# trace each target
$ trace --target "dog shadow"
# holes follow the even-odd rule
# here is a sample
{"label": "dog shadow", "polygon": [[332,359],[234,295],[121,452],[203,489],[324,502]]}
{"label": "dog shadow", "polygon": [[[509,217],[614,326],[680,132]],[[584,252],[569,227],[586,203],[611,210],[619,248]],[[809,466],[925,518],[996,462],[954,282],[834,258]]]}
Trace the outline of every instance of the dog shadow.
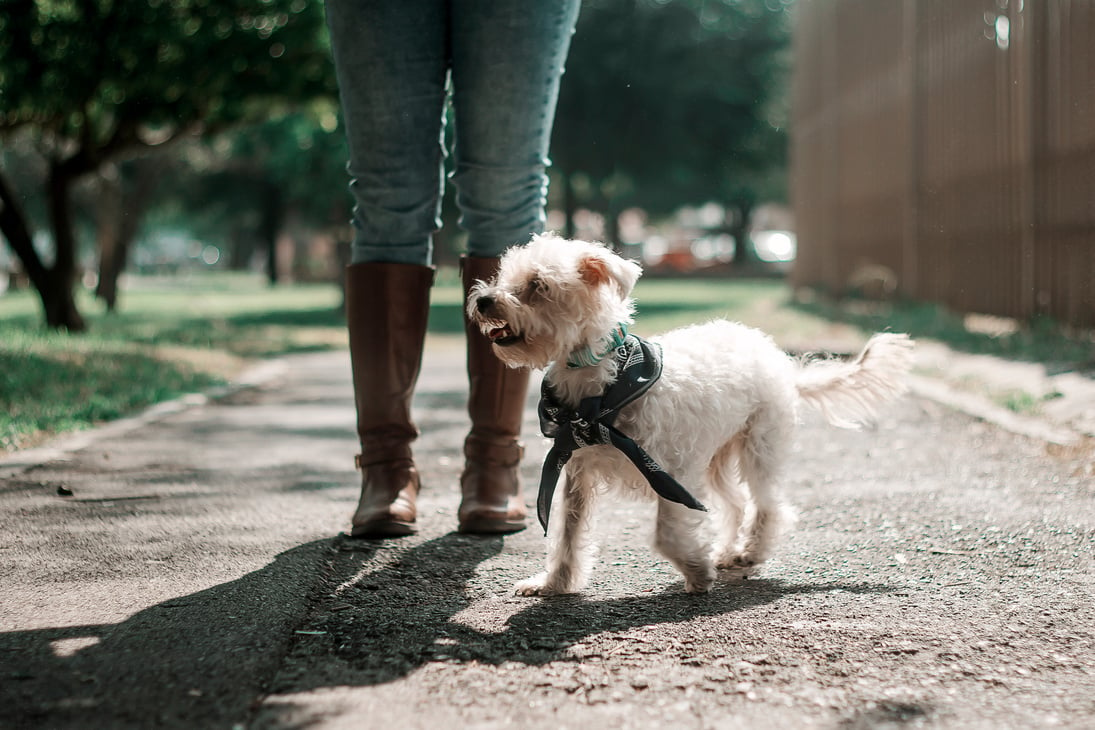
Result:
{"label": "dog shadow", "polygon": [[[540,598],[520,598],[510,595],[475,595],[482,581],[476,576],[479,565],[503,551],[502,537],[477,537],[452,533],[424,543],[402,554],[394,563],[375,570],[367,569],[378,548],[375,543],[347,540],[340,541],[341,571],[345,576],[333,606],[312,629],[322,638],[327,654],[339,660],[350,673],[337,679],[339,684],[366,685],[393,682],[434,661],[497,665],[511,661],[537,667],[554,661],[573,661],[572,649],[591,637],[745,611],[790,596],[834,591],[871,594],[890,592],[889,586],[869,584],[802,584],[774,579],[752,579],[736,582],[718,582],[710,593],[699,595],[683,593],[683,581],[649,593],[601,599],[582,594]],[[298,692],[329,686],[297,676],[273,691]],[[469,612],[479,618],[468,619],[457,614],[484,600],[495,604]],[[305,651],[314,663],[315,643]],[[511,576],[503,579],[508,590]]]}
{"label": "dog shadow", "polygon": [[[555,661],[575,661],[567,652],[592,636],[739,612],[792,595],[835,590],[864,593],[887,592],[886,585],[809,585],[755,578],[736,585],[718,584],[709,595],[690,595],[673,586],[659,592],[603,599],[582,595],[537,599],[502,598],[483,588],[480,566],[505,551],[504,538],[449,534],[412,546],[341,538],[313,541],[280,554],[268,565],[239,579],[151,606],[116,624],[72,626],[0,633],[4,681],[0,682],[0,725],[66,728],[171,727],[213,727],[247,723],[258,699],[268,693],[298,692],[334,686],[369,686],[397,680],[434,661],[498,665],[510,661],[536,666]],[[485,599],[500,622],[489,629],[469,625],[458,614]],[[267,709],[265,719],[277,727],[284,707]]]}

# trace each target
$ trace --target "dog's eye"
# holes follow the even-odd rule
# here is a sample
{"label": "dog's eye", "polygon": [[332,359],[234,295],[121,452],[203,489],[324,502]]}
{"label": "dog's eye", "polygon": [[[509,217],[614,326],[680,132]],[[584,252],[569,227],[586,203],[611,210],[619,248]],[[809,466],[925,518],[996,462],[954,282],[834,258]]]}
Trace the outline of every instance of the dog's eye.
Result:
{"label": "dog's eye", "polygon": [[527,283],[521,293],[521,298],[527,300],[534,297],[543,296],[547,290],[546,284],[538,277],[533,276]]}

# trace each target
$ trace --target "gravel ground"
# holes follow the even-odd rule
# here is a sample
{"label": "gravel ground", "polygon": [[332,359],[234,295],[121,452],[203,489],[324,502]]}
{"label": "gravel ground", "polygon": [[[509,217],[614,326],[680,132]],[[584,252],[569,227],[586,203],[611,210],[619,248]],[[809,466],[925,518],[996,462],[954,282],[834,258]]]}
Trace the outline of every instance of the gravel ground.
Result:
{"label": "gravel ground", "polygon": [[[353,446],[346,353],[293,357],[284,377],[264,387],[87,443],[68,457],[6,471],[0,489],[0,558],[5,588],[0,600],[0,727],[495,728],[1095,728],[1095,487],[1090,446],[1056,447],[1011,434],[914,396],[891,408],[873,431],[841,432],[810,418],[801,429],[784,491],[799,513],[799,523],[755,578],[688,596],[674,571],[648,548],[651,508],[605,499],[599,508],[602,551],[592,582],[581,595],[548,599],[515,598],[511,585],[541,569],[544,537],[537,527],[509,537],[480,538],[455,534],[464,387],[458,348],[432,346],[416,404],[422,435],[417,452],[425,482],[418,537],[382,542],[331,538],[348,519],[356,494],[349,459]],[[545,447],[528,410],[526,484],[535,484]]]}
{"label": "gravel ground", "polygon": [[[927,727],[966,728],[1095,727],[1095,489],[1081,451],[1049,453],[1044,445],[996,430],[926,401],[910,399],[891,410],[872,432],[834,431],[813,418],[803,427],[785,490],[800,514],[798,526],[759,575],[740,584],[721,584],[708,596],[686,595],[674,570],[648,549],[651,508],[605,499],[600,510],[601,557],[591,585],[579,596],[529,600],[511,595],[512,583],[539,570],[544,540],[536,527],[505,539],[466,537],[453,533],[457,468],[450,448],[423,453],[426,488],[422,535],[402,542],[335,541],[315,604],[255,719],[254,727],[537,727],[854,728]],[[445,443],[458,434],[449,418],[423,418],[424,444]],[[543,444],[536,439],[526,466],[526,483],[535,485]],[[459,401],[439,398],[426,413],[459,416]]]}

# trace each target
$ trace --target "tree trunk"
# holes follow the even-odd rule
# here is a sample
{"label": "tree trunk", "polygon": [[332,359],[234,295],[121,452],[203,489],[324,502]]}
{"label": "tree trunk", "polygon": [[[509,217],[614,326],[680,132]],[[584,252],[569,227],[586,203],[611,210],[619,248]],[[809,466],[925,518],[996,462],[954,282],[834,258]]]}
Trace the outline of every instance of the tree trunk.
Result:
{"label": "tree trunk", "polygon": [[617,252],[621,251],[621,244],[619,230],[619,218],[620,212],[616,203],[614,200],[609,200],[606,208],[604,228],[605,240],[613,250]]}
{"label": "tree trunk", "polygon": [[237,221],[232,226],[228,234],[228,268],[234,271],[244,271],[250,268],[255,248],[254,243],[254,238],[247,227]]}
{"label": "tree trunk", "polygon": [[754,262],[756,258],[755,253],[749,247],[749,229],[752,213],[752,203],[745,201],[738,201],[731,204],[730,209],[733,213],[733,219],[729,227],[729,232],[735,243],[735,252],[733,260],[734,265],[743,265]]}
{"label": "tree trunk", "polygon": [[561,181],[563,192],[564,217],[565,219],[564,238],[569,239],[574,239],[576,231],[575,216],[577,208],[577,201],[573,188],[570,173],[561,170]]}
{"label": "tree trunk", "polygon": [[115,311],[117,299],[117,281],[125,254],[122,250],[120,227],[124,208],[121,175],[117,166],[112,164],[105,166],[100,179],[97,200],[97,229],[96,236],[99,255],[99,272],[95,295],[104,302],[107,310],[111,312]]}
{"label": "tree trunk", "polygon": [[40,298],[47,326],[56,329],[65,329],[75,332],[84,330],[86,325],[76,306],[74,295],[75,275],[74,240],[68,208],[68,194],[73,180],[56,164],[52,164],[48,184],[51,221],[54,227],[56,251],[56,262],[52,268],[46,267],[35,249],[27,220],[12,189],[4,176],[0,174],[0,229],[18,258]]}
{"label": "tree trunk", "polygon": [[[159,166],[157,161],[145,158],[135,161],[128,170],[124,167],[113,175],[104,175],[100,205],[99,250],[100,254],[98,282],[95,295],[103,300],[108,311],[116,311],[119,277],[127,268],[130,252],[145,212],[154,192],[156,183],[161,178],[157,173]],[[132,176],[132,180],[127,184],[126,178]]]}
{"label": "tree trunk", "polygon": [[267,275],[270,285],[277,285],[280,279],[278,267],[277,246],[277,239],[282,226],[284,215],[283,200],[280,188],[276,185],[267,183],[263,187],[262,193],[261,218],[259,228],[262,239],[267,248]]}
{"label": "tree trunk", "polygon": [[25,273],[39,294],[48,287],[49,273],[34,247],[29,225],[16,194],[4,175],[0,171],[0,232],[4,237],[20,262]]}
{"label": "tree trunk", "polygon": [[48,284],[44,291],[40,291],[45,309],[46,323],[51,328],[79,332],[86,330],[86,324],[75,305],[75,289],[77,274],[75,236],[71,217],[70,192],[76,178],[63,162],[53,161],[50,166],[47,184],[47,192],[51,225],[54,237],[55,262],[47,278]]}

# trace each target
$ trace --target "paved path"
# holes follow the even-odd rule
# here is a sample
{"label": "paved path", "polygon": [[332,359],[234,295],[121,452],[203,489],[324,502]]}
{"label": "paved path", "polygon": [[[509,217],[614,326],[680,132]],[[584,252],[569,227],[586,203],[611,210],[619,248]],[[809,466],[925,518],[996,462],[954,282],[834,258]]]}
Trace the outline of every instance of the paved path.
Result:
{"label": "paved path", "polygon": [[[512,597],[512,583],[540,569],[544,541],[538,528],[502,539],[453,534],[465,388],[459,348],[441,339],[431,344],[415,409],[424,433],[417,452],[425,481],[420,536],[399,541],[363,542],[337,538],[355,502],[353,417],[345,352],[291,357],[282,376],[254,389],[129,428],[106,429],[72,453],[47,453],[46,463],[0,465],[0,727],[25,728],[352,728],[519,727],[708,728],[1095,727],[1095,493],[1088,452],[1024,439],[915,397],[892,409],[872,432],[845,432],[806,422],[786,484],[801,521],[758,578],[699,597],[683,594],[675,574],[647,549],[647,508],[605,503],[599,528],[605,543],[594,580],[583,596],[543,600]],[[544,449],[528,409],[526,483],[533,484]]]}

